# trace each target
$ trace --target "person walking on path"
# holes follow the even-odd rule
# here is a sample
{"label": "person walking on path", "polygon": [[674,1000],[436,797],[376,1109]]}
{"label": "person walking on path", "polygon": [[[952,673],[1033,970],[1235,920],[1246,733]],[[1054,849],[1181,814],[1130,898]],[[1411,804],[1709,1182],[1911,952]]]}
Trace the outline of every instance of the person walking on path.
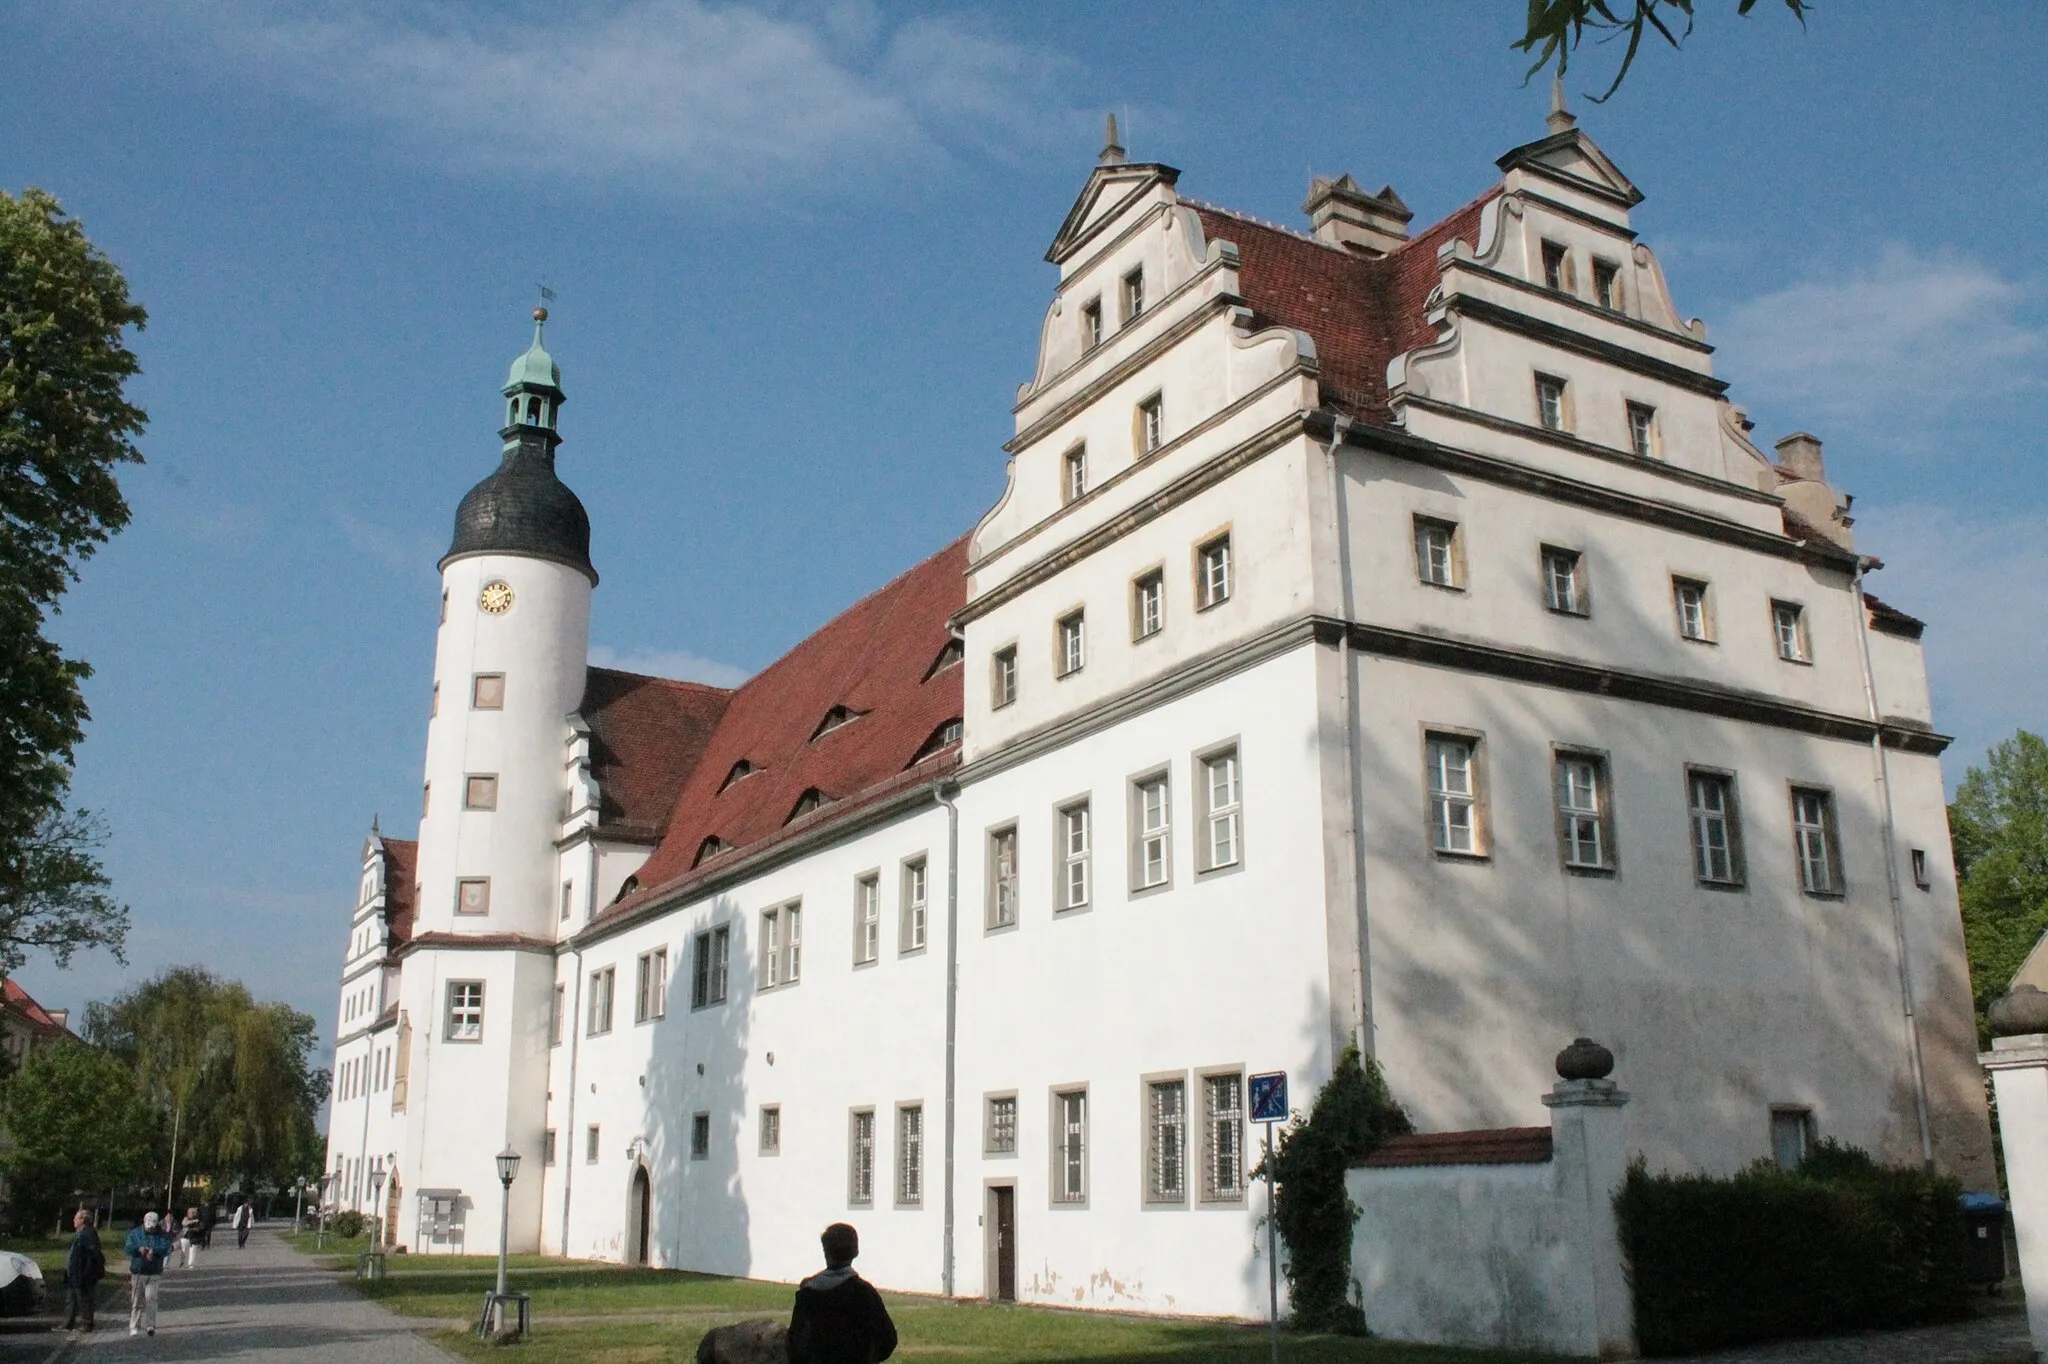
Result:
{"label": "person walking on path", "polygon": [[161,1277],[171,1254],[171,1240],[155,1211],[149,1211],[140,1225],[130,1230],[123,1247],[130,1258],[130,1293],[131,1301],[129,1335],[134,1337],[146,1327],[147,1334],[153,1337],[156,1331]]}
{"label": "person walking on path", "polygon": [[253,1225],[253,1200],[245,1198],[236,1211],[233,1222],[236,1233],[237,1250],[245,1248]]}
{"label": "person walking on path", "polygon": [[106,1263],[92,1212],[81,1208],[74,1216],[75,1234],[68,1251],[64,1278],[67,1304],[67,1318],[64,1329],[70,1330],[80,1326],[87,1332],[93,1331],[98,1286],[105,1273]]}
{"label": "person walking on path", "polygon": [[788,1334],[789,1364],[879,1364],[891,1357],[898,1343],[897,1333],[877,1290],[850,1267],[859,1250],[857,1230],[848,1224],[834,1223],[823,1230],[821,1242],[826,1262],[825,1270],[802,1281],[796,1294]]}
{"label": "person walking on path", "polygon": [[203,1225],[197,1207],[189,1207],[180,1228],[184,1254],[183,1259],[184,1267],[189,1270],[195,1267],[203,1233]]}

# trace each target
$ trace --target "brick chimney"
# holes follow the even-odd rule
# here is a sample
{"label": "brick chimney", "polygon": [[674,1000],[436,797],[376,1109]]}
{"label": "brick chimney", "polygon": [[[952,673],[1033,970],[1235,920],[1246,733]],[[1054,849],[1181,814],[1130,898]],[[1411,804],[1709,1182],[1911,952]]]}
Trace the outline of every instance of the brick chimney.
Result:
{"label": "brick chimney", "polygon": [[1302,210],[1309,216],[1311,234],[1319,240],[1372,256],[1384,256],[1399,248],[1408,238],[1407,225],[1414,215],[1389,184],[1375,194],[1367,194],[1347,172],[1334,181],[1320,176],[1313,180]]}

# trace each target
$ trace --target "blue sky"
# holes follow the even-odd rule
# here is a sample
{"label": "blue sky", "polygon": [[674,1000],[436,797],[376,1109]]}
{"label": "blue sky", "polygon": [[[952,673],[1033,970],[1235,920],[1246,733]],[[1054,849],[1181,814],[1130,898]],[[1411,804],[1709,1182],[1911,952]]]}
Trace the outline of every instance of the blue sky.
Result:
{"label": "blue sky", "polygon": [[[1053,271],[1040,256],[1093,162],[1105,109],[1123,114],[1132,156],[1181,166],[1185,193],[1292,225],[1311,172],[1393,183],[1426,224],[1487,188],[1502,150],[1540,135],[1545,95],[1509,47],[1523,3],[923,7],[667,1],[391,5],[0,3],[0,187],[53,190],[126,272],[153,319],[138,341],[148,464],[124,476],[135,523],[87,565],[57,630],[97,670],[75,792],[111,822],[107,862],[137,921],[125,970],[102,954],[21,974],[47,1004],[80,1007],[168,964],[200,960],[331,1022],[360,841],[374,811],[394,834],[413,830],[431,673],[439,557],[459,495],[496,464],[499,387],[541,280],[559,292],[548,339],[565,375],[563,475],[589,506],[600,573],[592,636],[601,661],[724,682],[760,668],[841,607],[969,527],[999,492],[1014,386],[1028,374]],[[1570,85],[1583,125],[1650,196],[1635,219],[1767,440],[1803,427],[1825,438],[1831,477],[1857,494],[1859,547],[1888,561],[1873,590],[1923,617],[1950,782],[2014,727],[2048,727],[2048,500],[2042,410],[2048,372],[2048,11],[2034,5],[1822,4],[1804,30],[1769,3],[1737,21],[1732,0],[1708,0],[1686,51],[1649,50],[1610,105],[1588,107],[1616,53],[1588,49]]]}

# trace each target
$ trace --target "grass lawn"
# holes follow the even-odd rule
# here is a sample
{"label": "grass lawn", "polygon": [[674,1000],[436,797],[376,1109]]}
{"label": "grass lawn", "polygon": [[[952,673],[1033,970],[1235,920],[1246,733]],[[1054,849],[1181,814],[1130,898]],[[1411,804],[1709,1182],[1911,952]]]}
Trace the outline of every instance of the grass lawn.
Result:
{"label": "grass lawn", "polygon": [[[63,1278],[71,1237],[70,1232],[61,1236],[41,1235],[16,1235],[0,1239],[0,1249],[26,1254],[36,1261],[43,1274],[46,1286],[61,1299]],[[110,1261],[118,1258],[118,1250],[126,1229],[101,1228],[102,1248]]]}
{"label": "grass lawn", "polygon": [[[703,1332],[722,1323],[761,1317],[786,1318],[793,1290],[790,1285],[516,1255],[511,1261],[511,1288],[533,1295],[534,1338],[515,1353],[524,1364],[644,1364],[691,1359]],[[982,1364],[1049,1364],[1053,1361],[1101,1364],[1265,1364],[1268,1347],[1262,1327],[970,1302],[891,1294],[885,1296],[902,1338],[897,1358],[956,1358]],[[352,1281],[359,1290],[400,1313],[446,1323],[433,1338],[465,1358],[505,1360],[506,1354],[470,1335],[485,1292],[495,1283],[495,1257],[393,1256],[382,1282]],[[1287,1335],[1282,1358],[1293,1364],[1530,1364],[1548,1357],[1517,1353],[1458,1351],[1334,1337]],[[353,1256],[328,1261],[336,1268],[353,1269]]]}

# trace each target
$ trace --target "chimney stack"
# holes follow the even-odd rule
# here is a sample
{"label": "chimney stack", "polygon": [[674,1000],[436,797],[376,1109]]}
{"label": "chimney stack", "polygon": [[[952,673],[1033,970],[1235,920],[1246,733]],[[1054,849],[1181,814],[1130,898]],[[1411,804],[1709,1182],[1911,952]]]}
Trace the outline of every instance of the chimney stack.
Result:
{"label": "chimney stack", "polygon": [[1779,467],[1783,473],[1797,479],[1821,483],[1826,482],[1821,440],[1805,432],[1796,432],[1777,441],[1775,447],[1779,454]]}
{"label": "chimney stack", "polygon": [[1844,549],[1853,550],[1853,517],[1849,515],[1851,497],[1826,483],[1821,441],[1808,433],[1796,432],[1775,443],[1779,458],[1776,472],[1785,506],[1820,534]]}
{"label": "chimney stack", "polygon": [[1366,194],[1347,172],[1334,181],[1320,177],[1313,180],[1302,210],[1309,216],[1311,233],[1316,239],[1372,256],[1385,256],[1398,248],[1408,240],[1407,225],[1414,215],[1389,184],[1375,194]]}

